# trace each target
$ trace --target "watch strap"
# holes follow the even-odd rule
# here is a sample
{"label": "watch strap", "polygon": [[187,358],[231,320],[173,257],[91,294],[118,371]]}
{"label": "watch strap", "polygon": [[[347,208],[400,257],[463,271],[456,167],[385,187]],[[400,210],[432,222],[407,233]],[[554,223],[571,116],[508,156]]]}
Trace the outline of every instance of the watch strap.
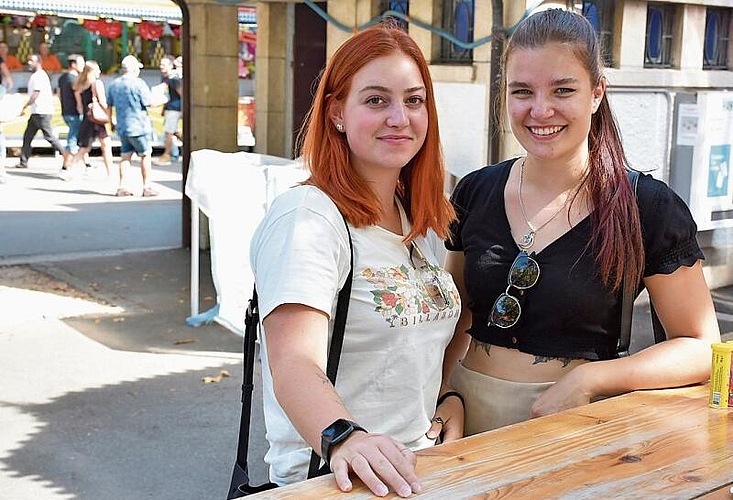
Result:
{"label": "watch strap", "polygon": [[336,440],[330,441],[326,441],[322,436],[321,443],[321,456],[327,466],[330,466],[330,452],[332,447],[346,440],[354,431],[361,431],[367,433],[367,430],[355,422],[344,419],[338,419],[326,429],[337,424],[339,422],[346,422],[350,427],[347,432],[341,435]]}

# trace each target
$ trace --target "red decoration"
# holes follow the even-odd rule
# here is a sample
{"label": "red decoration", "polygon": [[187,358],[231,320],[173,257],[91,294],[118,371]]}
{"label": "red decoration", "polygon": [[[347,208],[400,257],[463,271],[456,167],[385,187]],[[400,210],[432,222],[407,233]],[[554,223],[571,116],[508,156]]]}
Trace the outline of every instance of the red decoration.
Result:
{"label": "red decoration", "polygon": [[91,32],[99,33],[100,31],[100,24],[101,24],[105,23],[103,21],[97,20],[85,19],[83,23],[83,27],[86,29]]}
{"label": "red decoration", "polygon": [[123,27],[121,22],[110,21],[112,22],[104,22],[99,25],[101,35],[111,39],[115,39],[121,36]]}
{"label": "red decoration", "polygon": [[145,40],[159,40],[163,33],[163,25],[161,24],[148,21],[142,21],[138,26],[138,31],[141,37]]}
{"label": "red decoration", "polygon": [[181,37],[182,27],[181,25],[170,25],[172,31],[175,36],[175,37],[179,38]]}
{"label": "red decoration", "polygon": [[48,21],[46,16],[42,15],[36,15],[31,24],[32,27],[39,27],[43,28],[47,26]]}

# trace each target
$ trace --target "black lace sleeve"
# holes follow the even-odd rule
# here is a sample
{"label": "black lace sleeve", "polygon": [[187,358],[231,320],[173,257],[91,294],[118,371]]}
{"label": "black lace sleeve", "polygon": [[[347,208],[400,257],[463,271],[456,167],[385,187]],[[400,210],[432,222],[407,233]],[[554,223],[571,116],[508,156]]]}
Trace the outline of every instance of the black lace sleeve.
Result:
{"label": "black lace sleeve", "polygon": [[678,195],[663,182],[655,179],[649,175],[641,174],[638,186],[637,200],[639,204],[643,238],[646,255],[644,277],[659,274],[670,274],[682,266],[691,266],[704,257],[696,239],[697,227],[688,207]]}

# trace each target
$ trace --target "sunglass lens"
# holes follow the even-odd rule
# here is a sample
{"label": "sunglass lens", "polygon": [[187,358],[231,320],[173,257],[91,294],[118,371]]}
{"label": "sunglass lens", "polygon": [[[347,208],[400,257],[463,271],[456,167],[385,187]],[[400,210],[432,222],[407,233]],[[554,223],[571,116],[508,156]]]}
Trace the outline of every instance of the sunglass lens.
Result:
{"label": "sunglass lens", "polygon": [[536,284],[539,276],[539,264],[525,252],[520,252],[520,253],[515,260],[510,270],[509,279],[509,284],[517,288],[522,289],[530,288]]}
{"label": "sunglass lens", "polygon": [[504,293],[498,297],[493,306],[489,321],[490,325],[494,325],[503,328],[508,328],[514,325],[517,321],[520,315],[521,311],[520,305],[517,299],[505,293]]}

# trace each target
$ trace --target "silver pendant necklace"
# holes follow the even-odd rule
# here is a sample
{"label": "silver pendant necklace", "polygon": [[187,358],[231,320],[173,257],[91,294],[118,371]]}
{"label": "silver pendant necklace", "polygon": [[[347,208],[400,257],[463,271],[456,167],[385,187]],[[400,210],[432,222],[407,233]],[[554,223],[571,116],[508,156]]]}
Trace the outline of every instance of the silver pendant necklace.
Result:
{"label": "silver pendant necklace", "polygon": [[558,216],[562,212],[565,210],[572,196],[571,195],[573,192],[578,190],[585,177],[581,178],[580,182],[568,193],[561,207],[546,221],[536,228],[532,225],[527,215],[522,196],[522,190],[526,157],[520,165],[520,176],[518,186],[518,197],[521,210],[524,220],[530,231],[522,236],[516,245],[523,251],[527,251],[533,246],[536,233],[538,232]]}

